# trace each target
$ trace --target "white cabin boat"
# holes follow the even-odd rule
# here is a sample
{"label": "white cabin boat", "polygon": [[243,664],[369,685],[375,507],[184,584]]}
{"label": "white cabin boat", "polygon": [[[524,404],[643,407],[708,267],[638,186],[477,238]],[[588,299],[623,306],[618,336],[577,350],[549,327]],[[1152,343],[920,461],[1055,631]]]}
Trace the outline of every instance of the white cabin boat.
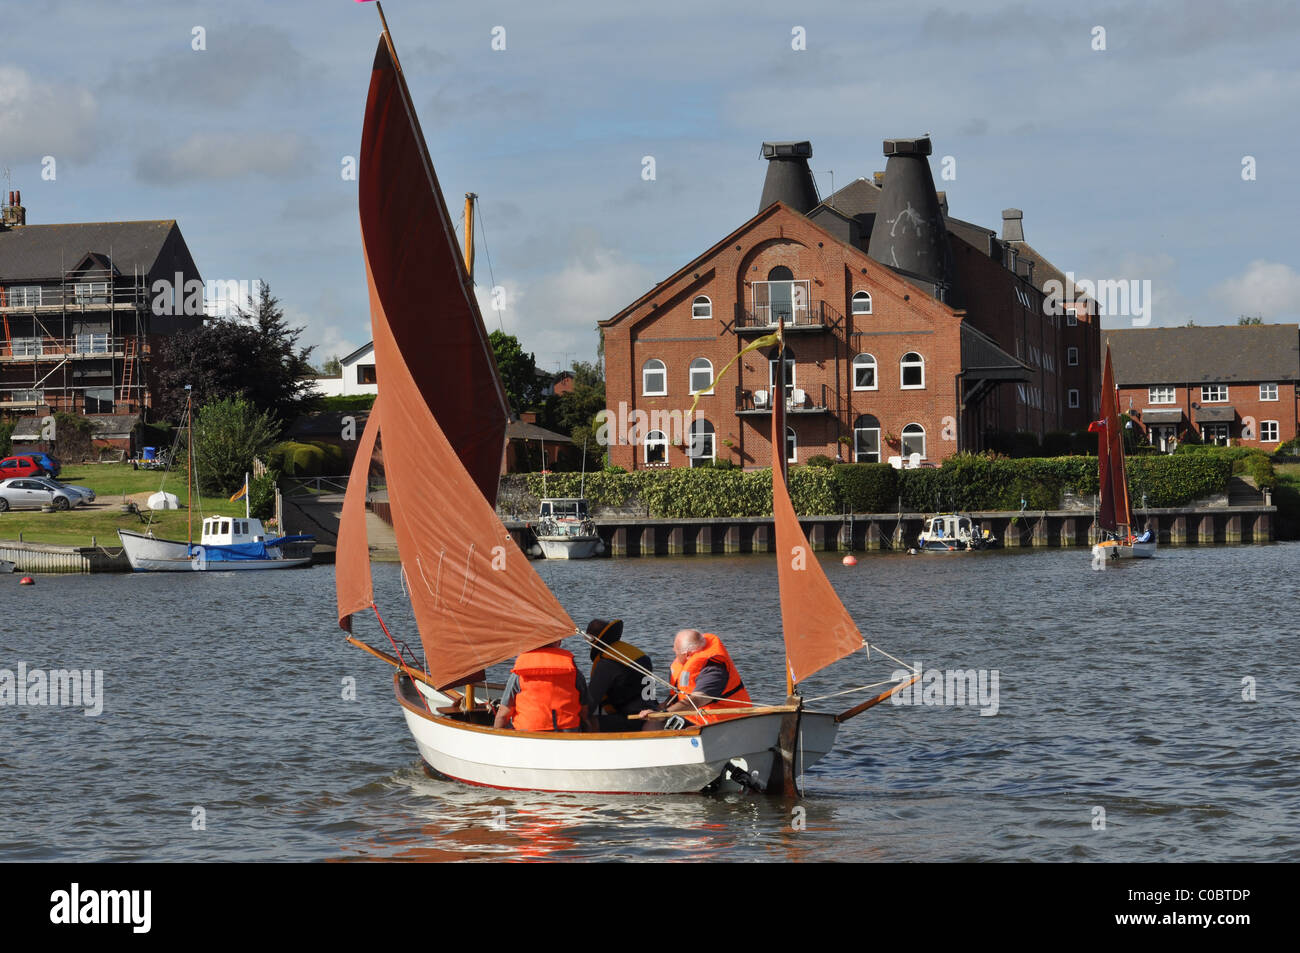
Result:
{"label": "white cabin boat", "polygon": [[934,552],[948,552],[978,550],[996,547],[999,543],[997,539],[967,514],[939,514],[929,519],[918,537],[917,545],[920,550]]}
{"label": "white cabin boat", "polygon": [[542,554],[549,559],[574,559],[589,558],[603,553],[605,547],[597,532],[596,525],[590,517],[586,499],[581,498],[546,498],[541,501],[538,521],[535,531]]}
{"label": "white cabin boat", "polygon": [[261,521],[255,518],[216,516],[204,519],[199,543],[161,539],[152,535],[119,530],[118,534],[133,570],[139,572],[197,571],[233,571],[293,568],[311,563],[312,536],[267,537]]}

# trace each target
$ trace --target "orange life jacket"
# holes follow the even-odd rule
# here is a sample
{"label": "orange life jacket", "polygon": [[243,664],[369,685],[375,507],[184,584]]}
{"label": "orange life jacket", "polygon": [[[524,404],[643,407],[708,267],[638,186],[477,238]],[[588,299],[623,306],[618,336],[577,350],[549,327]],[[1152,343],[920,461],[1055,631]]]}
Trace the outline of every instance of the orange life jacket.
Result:
{"label": "orange life jacket", "polygon": [[675,659],[671,668],[671,680],[678,698],[693,694],[698,677],[708,663],[715,660],[725,665],[727,673],[727,681],[724,689],[720,694],[725,701],[716,701],[700,706],[700,710],[709,712],[708,716],[702,717],[692,710],[680,712],[686,719],[696,724],[712,723],[736,716],[722,715],[719,711],[728,707],[749,706],[752,702],[739,673],[726,650],[716,635],[704,633],[705,646],[688,657],[684,664]]}
{"label": "orange life jacket", "polygon": [[581,727],[582,704],[576,683],[577,668],[572,654],[562,648],[546,647],[520,654],[512,671],[519,677],[519,688],[514,697],[515,712],[512,721],[514,729],[524,731],[549,731]]}

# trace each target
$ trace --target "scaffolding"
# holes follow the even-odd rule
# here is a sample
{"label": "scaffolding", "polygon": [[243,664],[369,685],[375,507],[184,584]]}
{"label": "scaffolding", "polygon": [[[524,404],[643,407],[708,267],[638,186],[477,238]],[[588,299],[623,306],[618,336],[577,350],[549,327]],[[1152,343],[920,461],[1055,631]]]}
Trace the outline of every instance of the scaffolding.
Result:
{"label": "scaffolding", "polygon": [[119,274],[110,264],[105,268],[79,268],[64,272],[61,281],[23,284],[11,280],[7,287],[0,287],[0,413],[37,413],[61,411],[83,414],[140,414],[150,403],[144,368],[149,356],[149,301],[147,277],[137,269],[130,275]]}

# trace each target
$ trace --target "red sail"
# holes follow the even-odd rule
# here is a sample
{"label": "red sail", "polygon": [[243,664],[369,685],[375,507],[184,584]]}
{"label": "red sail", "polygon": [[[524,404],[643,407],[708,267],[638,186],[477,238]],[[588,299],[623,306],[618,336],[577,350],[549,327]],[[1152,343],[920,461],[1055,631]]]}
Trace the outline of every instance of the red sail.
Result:
{"label": "red sail", "polygon": [[[386,32],[378,46],[372,72],[361,147],[358,189],[362,232],[373,278],[391,322],[391,332],[422,397],[488,502],[496,503],[509,408],[448,211],[395,54]],[[381,388],[388,386],[381,373],[377,376]]]}
{"label": "red sail", "polygon": [[1098,433],[1099,484],[1098,522],[1101,529],[1114,533],[1121,532],[1128,534],[1130,525],[1129,500],[1123,446],[1123,433],[1118,414],[1118,399],[1109,349],[1107,345],[1103,371],[1100,419],[1089,429]]}
{"label": "red sail", "polygon": [[[772,459],[772,489],[776,547],[783,630],[788,666],[792,682],[796,683],[861,648],[864,640],[854,621],[825,575],[800,525],[789,497],[784,474],[786,457],[784,386],[773,388]],[[784,352],[778,348],[782,382],[784,378]]]}
{"label": "red sail", "polygon": [[[362,232],[378,378],[382,392],[382,428],[386,478],[397,543],[429,672],[439,685],[451,685],[489,666],[575,633],[576,627],[506,531],[493,509],[504,438],[504,400],[445,210],[396,62],[385,34],[377,52],[367,108],[359,181]],[[356,535],[348,534],[348,561],[358,558]]]}
{"label": "red sail", "polygon": [[353,464],[343,504],[336,544],[335,575],[339,625],[351,632],[350,615],[370,607],[373,603],[373,590],[365,510],[369,472],[380,424],[380,401],[376,400],[366,424]]}

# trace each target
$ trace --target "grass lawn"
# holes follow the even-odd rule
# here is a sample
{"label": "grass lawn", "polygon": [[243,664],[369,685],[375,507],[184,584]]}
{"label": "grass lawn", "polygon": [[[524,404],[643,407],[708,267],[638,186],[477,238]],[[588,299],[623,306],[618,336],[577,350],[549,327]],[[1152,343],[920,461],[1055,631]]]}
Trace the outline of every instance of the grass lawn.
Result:
{"label": "grass lawn", "polygon": [[[143,531],[150,513],[144,506],[145,497],[161,489],[163,477],[162,471],[135,471],[127,464],[87,464],[64,466],[59,481],[90,487],[96,492],[96,501],[65,512],[42,513],[38,510],[11,510],[0,514],[0,539],[30,542],[78,546],[98,545],[115,547],[121,545],[115,532],[119,529]],[[153,512],[150,528],[159,537],[186,539],[189,513],[183,509]],[[194,538],[200,535],[200,515],[243,514],[243,500],[233,504],[227,498],[201,497],[195,500]],[[185,473],[174,471],[168,475],[164,490],[174,494],[185,504]],[[125,496],[140,504],[141,515],[123,513],[119,510]]]}

